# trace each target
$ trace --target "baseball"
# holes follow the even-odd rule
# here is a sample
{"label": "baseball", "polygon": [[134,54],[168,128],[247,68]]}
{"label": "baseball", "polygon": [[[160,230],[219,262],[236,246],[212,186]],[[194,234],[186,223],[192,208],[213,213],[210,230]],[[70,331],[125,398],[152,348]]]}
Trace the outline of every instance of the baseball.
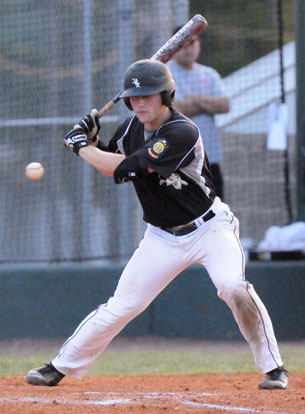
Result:
{"label": "baseball", "polygon": [[41,179],[44,173],[44,169],[42,165],[40,163],[36,162],[31,162],[33,163],[28,164],[25,170],[25,173],[28,178],[33,181]]}

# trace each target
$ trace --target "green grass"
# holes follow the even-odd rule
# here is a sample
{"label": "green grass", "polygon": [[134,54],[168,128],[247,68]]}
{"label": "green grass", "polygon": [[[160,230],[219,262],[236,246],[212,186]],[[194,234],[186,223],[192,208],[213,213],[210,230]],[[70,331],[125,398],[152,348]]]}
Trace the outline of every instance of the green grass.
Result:
{"label": "green grass", "polygon": [[[183,352],[163,351],[149,351],[118,353],[107,352],[99,358],[90,369],[88,375],[154,375],[177,374],[192,374],[250,372],[257,372],[251,352],[245,351],[235,351],[233,352],[204,350],[202,351]],[[16,356],[0,357],[0,376],[15,375],[24,375],[30,369],[48,362],[55,355],[42,354],[34,356]],[[291,372],[305,372],[305,349],[285,348],[281,353],[287,369]]]}

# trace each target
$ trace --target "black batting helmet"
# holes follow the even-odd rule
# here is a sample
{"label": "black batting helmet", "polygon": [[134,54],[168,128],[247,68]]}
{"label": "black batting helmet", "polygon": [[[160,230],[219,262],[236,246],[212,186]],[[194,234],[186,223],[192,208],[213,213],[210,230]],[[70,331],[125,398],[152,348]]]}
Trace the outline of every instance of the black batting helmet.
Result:
{"label": "black batting helmet", "polygon": [[161,93],[162,103],[169,107],[172,105],[175,93],[175,84],[170,71],[168,67],[160,61],[149,59],[145,59],[132,63],[127,69],[124,76],[124,89],[119,98],[123,98],[127,107],[132,110],[129,98],[133,96],[150,96],[156,94]]}

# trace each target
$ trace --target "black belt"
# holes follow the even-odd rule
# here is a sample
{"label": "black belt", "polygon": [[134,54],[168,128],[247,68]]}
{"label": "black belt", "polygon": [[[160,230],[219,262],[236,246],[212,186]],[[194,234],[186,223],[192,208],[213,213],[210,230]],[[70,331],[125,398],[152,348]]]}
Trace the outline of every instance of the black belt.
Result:
{"label": "black belt", "polygon": [[[185,225],[169,228],[165,228],[161,227],[163,230],[176,236],[181,236],[186,235],[192,232],[197,229],[200,225],[201,224],[196,224],[194,221]],[[204,223],[205,222],[209,221],[211,219],[215,216],[215,214],[211,209],[208,213],[201,217]]]}

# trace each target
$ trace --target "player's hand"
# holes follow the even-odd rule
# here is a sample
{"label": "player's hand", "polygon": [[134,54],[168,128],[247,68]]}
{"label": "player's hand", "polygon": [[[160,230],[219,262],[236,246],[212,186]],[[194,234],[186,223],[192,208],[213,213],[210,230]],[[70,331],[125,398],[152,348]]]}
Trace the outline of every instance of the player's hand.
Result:
{"label": "player's hand", "polygon": [[73,129],[72,130],[68,132],[63,141],[65,147],[79,155],[79,151],[80,149],[89,145],[86,134],[85,133],[83,129],[79,125],[75,125]]}
{"label": "player's hand", "polygon": [[90,114],[86,115],[81,121],[80,119],[79,125],[87,135],[87,140],[89,144],[91,144],[97,140],[97,136],[100,129],[100,126],[97,109],[92,109]]}

